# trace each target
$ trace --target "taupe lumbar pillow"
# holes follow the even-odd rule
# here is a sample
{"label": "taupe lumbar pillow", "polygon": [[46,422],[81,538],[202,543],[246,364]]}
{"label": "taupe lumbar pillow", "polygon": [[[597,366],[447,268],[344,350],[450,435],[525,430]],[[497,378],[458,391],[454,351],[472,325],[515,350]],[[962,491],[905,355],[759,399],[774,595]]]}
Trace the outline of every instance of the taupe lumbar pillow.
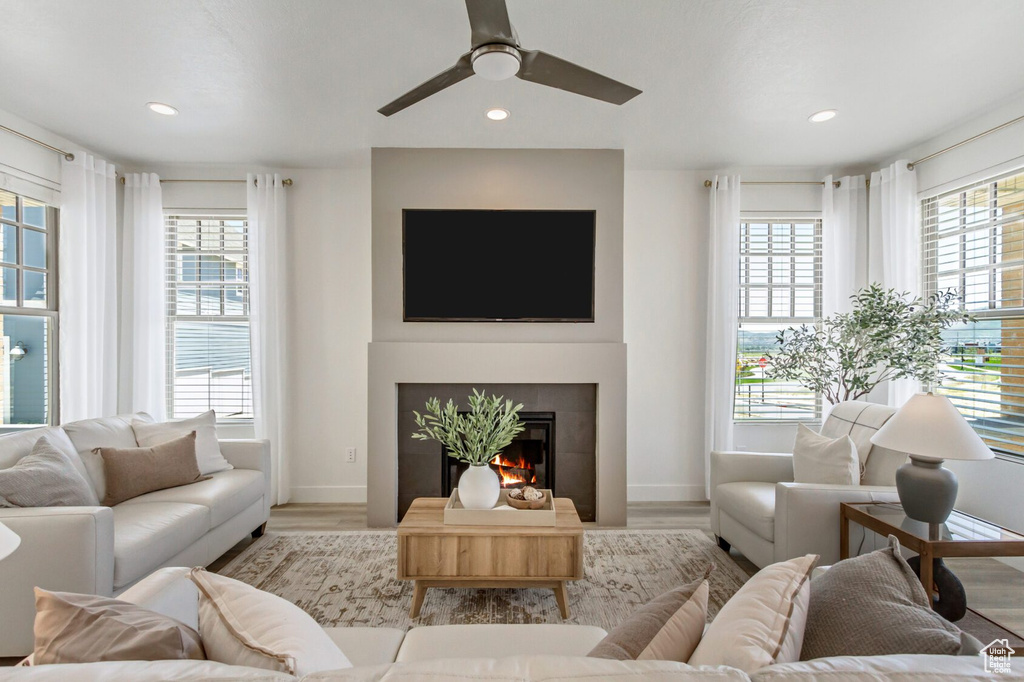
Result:
{"label": "taupe lumbar pillow", "polygon": [[836,656],[877,656],[895,654],[958,654],[961,647],[961,631],[932,610],[919,579],[901,555],[898,540],[890,535],[889,547],[839,562],[811,581],[811,598],[801,657],[806,660]]}
{"label": "taupe lumbar pillow", "polygon": [[0,507],[94,506],[99,502],[93,490],[68,456],[51,439],[49,435],[44,434],[38,439],[30,453],[9,468],[0,470]]}
{"label": "taupe lumbar pillow", "polygon": [[834,439],[815,432],[803,424],[799,424],[793,454],[794,481],[798,483],[823,484],[858,485],[860,481],[860,462],[856,445],[847,434]]}
{"label": "taupe lumbar pillow", "polygon": [[195,452],[196,433],[192,431],[189,435],[155,446],[123,449],[109,448],[97,448],[93,451],[102,456],[106,491],[102,504],[106,506],[112,506],[145,493],[192,483],[203,480],[198,467]]}
{"label": "taupe lumbar pillow", "polygon": [[46,591],[35,587],[36,615],[34,625],[34,665],[102,662],[106,661],[187,659],[202,660],[206,658],[199,635],[195,630],[174,619],[127,602],[98,596]]}
{"label": "taupe lumbar pillow", "polygon": [[713,569],[713,564],[707,570],[702,578],[668,592],[650,602],[611,631],[587,656],[621,660],[659,660],[687,662],[700,641],[707,618],[709,587],[708,577]]}

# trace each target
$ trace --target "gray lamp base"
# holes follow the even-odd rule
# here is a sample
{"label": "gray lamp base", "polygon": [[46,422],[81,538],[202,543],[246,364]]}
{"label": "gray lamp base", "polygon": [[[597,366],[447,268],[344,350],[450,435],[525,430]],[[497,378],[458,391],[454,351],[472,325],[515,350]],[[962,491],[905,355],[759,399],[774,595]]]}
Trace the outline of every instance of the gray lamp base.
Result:
{"label": "gray lamp base", "polygon": [[896,484],[901,504],[907,516],[916,520],[934,524],[940,524],[946,521],[954,507],[958,490],[957,478],[953,472],[943,467],[941,460],[924,459],[910,456],[911,462],[903,465],[896,471]]}

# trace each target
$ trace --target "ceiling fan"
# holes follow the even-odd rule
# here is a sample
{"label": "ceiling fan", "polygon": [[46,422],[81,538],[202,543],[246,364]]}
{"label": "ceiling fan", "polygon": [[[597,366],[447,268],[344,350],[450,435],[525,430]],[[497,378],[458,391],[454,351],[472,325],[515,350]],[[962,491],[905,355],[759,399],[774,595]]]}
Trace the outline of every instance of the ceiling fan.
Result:
{"label": "ceiling fan", "polygon": [[515,76],[523,80],[561,89],[588,97],[620,105],[639,95],[642,91],[542,51],[521,49],[518,36],[509,19],[505,0],[466,0],[471,29],[471,50],[460,57],[454,66],[437,75],[378,110],[383,115],[390,116],[430,96],[475,74],[490,80],[502,80]]}

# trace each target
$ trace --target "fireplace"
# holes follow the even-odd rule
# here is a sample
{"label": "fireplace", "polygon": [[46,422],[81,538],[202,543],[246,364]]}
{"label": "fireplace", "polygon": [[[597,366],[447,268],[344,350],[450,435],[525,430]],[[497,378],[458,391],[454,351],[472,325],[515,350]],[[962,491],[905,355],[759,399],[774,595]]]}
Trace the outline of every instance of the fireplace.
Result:
{"label": "fireplace", "polygon": [[[551,412],[521,412],[519,416],[526,428],[501,453],[492,460],[490,466],[498,473],[503,489],[531,485],[537,488],[555,489],[555,414]],[[446,448],[442,448],[441,461],[441,479],[443,496],[450,496],[461,474],[469,466],[449,456]]]}
{"label": "fireplace", "polygon": [[419,497],[449,497],[466,466],[448,457],[440,443],[413,439],[412,434],[417,430],[414,411],[422,411],[426,400],[435,396],[444,404],[450,399],[466,410],[466,398],[474,388],[511,399],[524,405],[519,417],[527,424],[525,430],[504,452],[494,468],[506,474],[505,487],[519,487],[528,484],[517,479],[534,480],[530,485],[553,490],[555,497],[571,498],[582,521],[594,521],[596,516],[597,430],[597,388],[595,384],[495,384],[482,382],[473,384],[429,383],[401,383],[397,385],[397,519],[402,519],[413,500]]}

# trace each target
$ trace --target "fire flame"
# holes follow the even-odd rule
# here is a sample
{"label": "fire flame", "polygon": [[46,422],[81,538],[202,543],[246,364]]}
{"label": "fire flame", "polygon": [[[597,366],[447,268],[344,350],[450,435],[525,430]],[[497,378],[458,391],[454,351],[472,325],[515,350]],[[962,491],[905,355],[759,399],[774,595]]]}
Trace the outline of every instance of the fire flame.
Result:
{"label": "fire flame", "polygon": [[[501,479],[501,487],[507,487],[522,484],[532,484],[537,483],[537,478],[532,463],[526,461],[521,454],[516,460],[510,460],[500,453],[492,459],[490,463],[498,468],[498,473]],[[529,480],[521,473],[509,471],[509,469],[513,469],[523,471],[530,470],[530,479]]]}

